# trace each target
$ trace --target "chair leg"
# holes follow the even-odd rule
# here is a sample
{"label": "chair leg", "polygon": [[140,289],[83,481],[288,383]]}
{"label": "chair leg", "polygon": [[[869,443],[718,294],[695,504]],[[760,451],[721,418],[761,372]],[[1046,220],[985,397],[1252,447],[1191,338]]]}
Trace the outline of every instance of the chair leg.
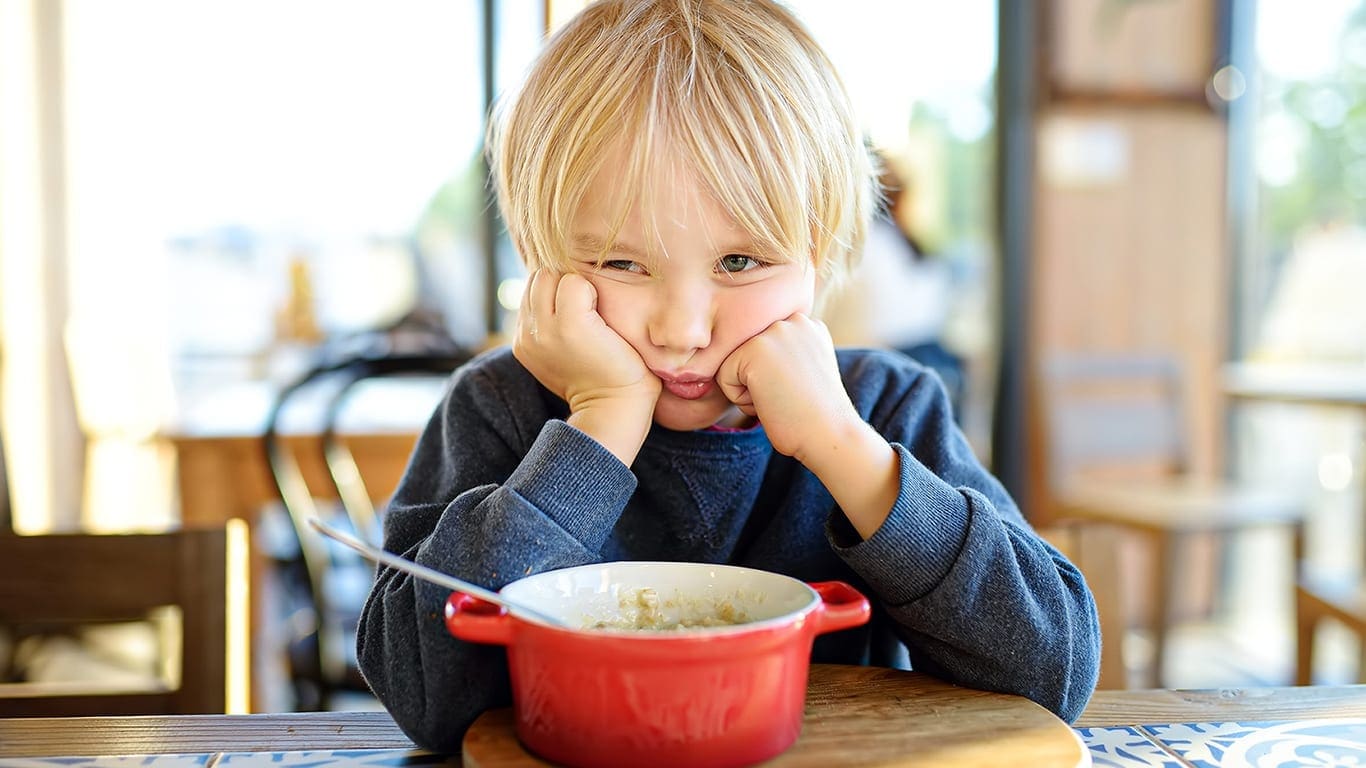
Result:
{"label": "chair leg", "polygon": [[[1314,656],[1314,645],[1318,620],[1318,615],[1309,608],[1299,586],[1296,586],[1292,605],[1294,610],[1296,631],[1295,650],[1295,685],[1306,686],[1313,684]],[[1307,547],[1305,526],[1302,520],[1291,525],[1292,549],[1292,582],[1297,584],[1304,574],[1307,564]]]}
{"label": "chair leg", "polygon": [[1152,629],[1152,661],[1146,675],[1149,687],[1162,687],[1165,674],[1166,645],[1170,618],[1170,602],[1173,570],[1175,566],[1173,559],[1174,550],[1170,534],[1161,531],[1150,537],[1153,548],[1151,560],[1150,586],[1153,610],[1150,625]]}
{"label": "chair leg", "polygon": [[1317,617],[1309,615],[1297,599],[1296,618],[1296,650],[1295,685],[1302,686],[1312,685],[1314,662],[1314,642],[1316,631]]}
{"label": "chair leg", "polygon": [[1098,610],[1102,633],[1102,655],[1099,688],[1128,688],[1128,674],[1123,651],[1129,613],[1119,573],[1120,532],[1110,526],[1097,529],[1079,531],[1084,572],[1091,583]]}

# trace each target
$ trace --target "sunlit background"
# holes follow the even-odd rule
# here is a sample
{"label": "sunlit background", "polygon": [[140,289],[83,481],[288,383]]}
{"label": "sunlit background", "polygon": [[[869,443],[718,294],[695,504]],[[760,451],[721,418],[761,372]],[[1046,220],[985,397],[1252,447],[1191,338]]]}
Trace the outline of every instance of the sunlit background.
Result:
{"label": "sunlit background", "polygon": [[[100,530],[160,527],[177,519],[174,456],[157,436],[209,393],[235,381],[285,382],[305,368],[315,347],[388,325],[418,310],[435,315],[452,338],[472,349],[499,342],[516,308],[523,273],[489,208],[480,156],[487,100],[522,73],[546,31],[581,3],[491,2],[493,19],[474,0],[397,0],[385,3],[325,0],[0,0],[0,308],[3,312],[5,458],[16,530],[32,532],[79,525]],[[1230,138],[1226,178],[1233,209],[1229,304],[1215,309],[1230,328],[1227,358],[1366,363],[1366,40],[1366,1],[1235,0],[1229,58],[1199,109],[1226,110]],[[972,446],[990,462],[998,409],[1023,407],[998,395],[1000,352],[1013,320],[1002,311],[1003,252],[999,225],[1000,145],[998,0],[791,0],[840,68],[867,136],[906,185],[901,221],[924,249],[921,330],[965,362],[967,393],[960,417]],[[1267,407],[1228,419],[1230,471],[1307,488],[1326,523],[1313,543],[1325,560],[1356,564],[1361,554],[1338,546],[1361,532],[1362,424],[1304,409]],[[1038,161],[1069,183],[1088,184],[1128,168],[1127,138],[1099,123],[1054,125],[1065,151]],[[831,326],[845,343],[889,344],[859,299],[831,309]],[[1116,25],[1128,10],[1169,4],[1076,0]],[[1256,547],[1239,566],[1250,584],[1265,576]],[[1084,30],[1100,41],[1113,29]]]}
{"label": "sunlit background", "polygon": [[[517,299],[522,268],[504,244],[492,279],[479,238],[483,201],[478,160],[483,128],[481,17],[478,4],[411,0],[389,4],[313,2],[209,2],[68,0],[62,17],[69,306],[67,329],[80,414],[97,439],[90,469],[97,481],[121,485],[119,493],[89,492],[87,517],[116,526],[167,505],[142,502],[169,494],[168,474],[149,450],[116,450],[116,436],[147,436],[172,417],[176,402],[225,377],[279,376],[297,372],[290,345],[384,325],[420,304],[439,313],[454,337],[474,347],[501,329]],[[870,137],[914,187],[909,222],[954,275],[953,310],[941,318],[954,346],[988,371],[993,349],[989,289],[994,254],[991,205],[995,5],[987,0],[959,4],[794,2],[839,66]],[[534,54],[544,19],[536,3],[499,3],[496,84],[514,79]],[[986,448],[991,385],[984,379],[977,391],[978,415],[969,421],[979,444]],[[284,308],[302,283],[314,313],[303,329],[287,321]],[[502,287],[498,327],[487,328],[489,279]],[[30,528],[29,515],[44,505],[18,503],[17,523]],[[129,482],[145,479],[147,491],[130,495]]]}

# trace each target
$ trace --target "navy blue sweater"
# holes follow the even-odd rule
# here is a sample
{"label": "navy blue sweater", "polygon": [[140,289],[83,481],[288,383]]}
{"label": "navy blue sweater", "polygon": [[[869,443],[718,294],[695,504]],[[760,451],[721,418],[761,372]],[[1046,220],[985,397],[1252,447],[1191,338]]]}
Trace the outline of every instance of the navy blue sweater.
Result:
{"label": "navy blue sweater", "polygon": [[[1026,696],[1071,722],[1085,707],[1098,676],[1100,638],[1093,598],[1076,568],[1031,529],[1001,485],[984,469],[956,426],[943,387],[934,375],[907,357],[876,350],[840,350],[837,356],[845,386],[859,414],[884,436],[900,455],[901,489],[888,519],[869,540],[861,540],[818,479],[798,462],[773,450],[763,430],[674,432],[654,425],[630,468],[566,421],[568,406],[544,388],[503,348],[482,355],[455,372],[442,402],[421,436],[384,517],[385,547],[431,567],[495,589],[533,572],[613,560],[673,560],[730,563],[782,573],[805,581],[844,580],[867,594],[875,609],[869,625],[816,638],[814,662],[907,666],[965,686]],[[440,752],[458,752],[464,731],[484,709],[511,704],[504,648],[461,642],[448,634],[442,617],[447,591],[382,566],[363,610],[357,652],[366,680],[403,730],[419,745]]]}

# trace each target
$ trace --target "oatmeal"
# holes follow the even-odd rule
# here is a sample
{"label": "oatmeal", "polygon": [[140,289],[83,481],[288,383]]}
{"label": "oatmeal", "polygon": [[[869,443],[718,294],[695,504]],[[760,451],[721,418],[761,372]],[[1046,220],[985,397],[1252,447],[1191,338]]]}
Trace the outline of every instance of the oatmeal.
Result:
{"label": "oatmeal", "polygon": [[715,599],[661,600],[656,590],[648,588],[623,591],[618,604],[621,612],[609,619],[593,621],[584,627],[591,629],[615,629],[661,631],[726,626],[746,623],[753,620],[730,599]]}

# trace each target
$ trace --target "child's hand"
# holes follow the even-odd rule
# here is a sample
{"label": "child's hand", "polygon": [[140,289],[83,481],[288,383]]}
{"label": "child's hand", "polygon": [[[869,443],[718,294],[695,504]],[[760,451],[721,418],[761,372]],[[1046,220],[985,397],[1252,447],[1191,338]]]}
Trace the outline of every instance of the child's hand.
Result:
{"label": "child's hand", "polygon": [[775,449],[806,463],[805,455],[820,444],[830,442],[829,436],[864,423],[850,401],[841,379],[830,334],[823,323],[800,313],[774,323],[739,347],[722,363],[716,379],[723,393],[745,413],[759,419]]}
{"label": "child's hand", "polygon": [[629,465],[647,433],[662,385],[631,346],[605,322],[596,309],[597,292],[589,281],[578,274],[561,274],[541,269],[530,276],[519,313],[513,347],[514,356],[546,387],[569,403],[571,414],[568,422],[588,433]]}
{"label": "child's hand", "polygon": [[886,519],[899,492],[899,459],[887,441],[859,416],[844,388],[830,335],[824,324],[799,313],[774,323],[739,347],[722,363],[716,378],[724,394],[746,414],[757,416],[775,450],[797,459],[820,479],[857,531],[865,538],[871,537]]}

